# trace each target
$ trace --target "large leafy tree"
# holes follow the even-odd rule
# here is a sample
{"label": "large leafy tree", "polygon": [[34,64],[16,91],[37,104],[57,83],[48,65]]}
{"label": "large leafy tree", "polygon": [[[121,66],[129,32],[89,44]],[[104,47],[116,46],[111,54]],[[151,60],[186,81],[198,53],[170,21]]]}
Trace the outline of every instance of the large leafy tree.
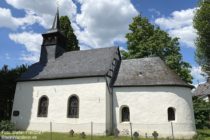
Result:
{"label": "large leafy tree", "polygon": [[127,41],[128,51],[122,51],[123,57],[124,59],[137,58],[149,57],[153,56],[157,56],[164,60],[167,65],[172,69],[185,81],[189,83],[192,83],[192,77],[190,74],[190,70],[188,69],[192,67],[188,63],[183,61],[182,58],[179,45],[178,38],[171,38],[168,33],[155,26],[150,23],[149,22],[147,18],[140,16],[142,15],[137,15],[139,16],[133,18],[133,22],[129,25],[129,28],[130,32],[126,34]]}
{"label": "large leafy tree", "polygon": [[67,51],[79,50],[80,49],[79,47],[77,38],[75,34],[74,35],[74,31],[71,25],[71,23],[68,17],[69,16],[61,16],[60,19],[60,24],[61,28],[65,35],[67,39]]}
{"label": "large leafy tree", "polygon": [[197,31],[197,34],[198,36],[195,43],[196,43],[196,60],[202,67],[205,72],[209,75],[210,75],[210,0],[204,0],[199,3],[199,7],[196,12],[194,18],[194,27]]}
{"label": "large leafy tree", "polygon": [[0,70],[0,120],[6,119],[10,119],[12,107],[13,101],[16,85],[17,78],[24,72],[28,69],[28,66],[24,65],[19,66],[13,69],[9,69],[7,65],[4,65]]}
{"label": "large leafy tree", "polygon": [[210,128],[210,123],[209,119],[210,115],[210,103],[205,101],[202,99],[198,97],[194,96],[193,99],[193,105],[195,117],[195,120],[196,128],[201,129],[206,128]]}

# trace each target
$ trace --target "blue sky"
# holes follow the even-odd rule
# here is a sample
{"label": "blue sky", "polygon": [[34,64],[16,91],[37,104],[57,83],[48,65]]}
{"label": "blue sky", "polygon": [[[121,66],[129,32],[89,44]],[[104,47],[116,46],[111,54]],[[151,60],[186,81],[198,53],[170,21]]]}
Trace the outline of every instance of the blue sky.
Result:
{"label": "blue sky", "polygon": [[[60,11],[61,15],[67,15],[70,17],[75,33],[78,37],[81,49],[87,49],[105,47],[116,45],[126,49],[126,42],[125,35],[128,31],[128,25],[132,22],[132,18],[140,13],[145,16],[154,24],[169,33],[173,37],[180,37],[180,42],[181,52],[183,55],[183,59],[192,65],[192,74],[194,78],[194,84],[205,81],[204,77],[200,76],[201,68],[195,63],[194,56],[195,49],[194,40],[196,37],[196,32],[192,25],[192,20],[195,10],[196,12],[197,1],[193,0],[185,0],[187,1],[179,0],[116,0],[112,2],[105,0],[60,0],[59,3]],[[42,39],[41,34],[51,27],[52,22],[56,7],[56,0],[47,0],[43,1],[37,0],[30,1],[26,0],[0,0],[0,37],[1,35],[0,44],[0,67],[5,64],[9,65],[10,68],[23,64],[31,64],[38,61]]]}

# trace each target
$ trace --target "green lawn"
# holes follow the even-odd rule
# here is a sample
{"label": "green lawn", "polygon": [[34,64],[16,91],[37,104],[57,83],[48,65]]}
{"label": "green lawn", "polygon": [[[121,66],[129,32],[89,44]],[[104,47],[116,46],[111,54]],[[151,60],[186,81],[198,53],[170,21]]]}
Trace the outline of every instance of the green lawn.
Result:
{"label": "green lawn", "polygon": [[[7,133],[2,136],[19,136],[20,139],[23,136],[27,137],[27,140],[29,139],[44,140],[51,140],[51,136],[52,137],[52,140],[81,140],[83,139],[79,136],[81,135],[74,135],[73,137],[71,136],[67,133],[52,133],[53,134],[51,135],[51,133],[46,133],[34,134],[11,134]],[[131,138],[129,137],[120,137],[116,138],[113,136],[94,136],[93,135],[92,140],[131,140]],[[91,136],[86,136],[84,140],[91,140]],[[141,138],[141,140],[147,140],[142,138]]]}
{"label": "green lawn", "polygon": [[[52,136],[51,136],[51,133],[37,133],[30,133],[30,130],[29,132],[25,132],[22,134],[18,133],[20,134],[13,132],[15,133],[7,133],[2,135],[4,136],[20,136],[19,139],[21,136],[23,138],[21,139],[34,140],[32,139],[41,140],[51,140],[51,137],[52,137],[52,140],[82,140],[82,139],[79,135],[75,135],[72,137],[67,133],[52,133]],[[131,140],[131,138],[129,137],[120,137],[116,138],[113,136],[94,136],[93,135],[92,140]],[[199,138],[197,139],[200,140],[210,140],[210,129],[206,130],[198,130],[198,133],[201,135],[199,136],[204,138],[203,139]],[[91,137],[89,136],[85,136],[87,137],[83,140],[91,140]],[[141,140],[145,140],[147,139],[141,138],[139,139]],[[161,140],[163,139],[159,139],[157,140]],[[3,134],[0,134],[1,135]]]}
{"label": "green lawn", "polygon": [[[2,136],[17,136],[18,138],[19,139],[23,138],[21,139],[34,140],[32,139],[41,140],[51,140],[51,136],[52,138],[52,140],[83,140],[80,136],[81,135],[75,135],[72,137],[67,133],[52,133],[52,136],[51,133],[46,133],[32,134],[34,133],[30,134],[26,134],[27,132],[24,134],[14,134],[15,132],[13,133],[7,133]],[[117,138],[116,138],[113,136],[94,136],[93,135],[92,140],[131,140],[131,137],[127,136],[128,137],[124,136],[120,136]],[[84,140],[91,140],[91,136],[86,136],[86,138]],[[150,139],[140,138],[140,140],[148,140]],[[163,139],[159,139],[157,140],[161,140]]]}
{"label": "green lawn", "polygon": [[206,139],[203,140],[210,140],[210,129],[205,129],[203,130],[198,130],[196,131]]}

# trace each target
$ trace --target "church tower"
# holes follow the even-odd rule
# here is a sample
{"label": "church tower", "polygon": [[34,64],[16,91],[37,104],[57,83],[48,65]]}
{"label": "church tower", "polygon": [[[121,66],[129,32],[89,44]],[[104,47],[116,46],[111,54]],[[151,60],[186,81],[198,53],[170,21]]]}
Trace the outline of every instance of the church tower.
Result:
{"label": "church tower", "polygon": [[52,28],[46,32],[47,33],[42,34],[43,38],[43,42],[41,48],[40,62],[45,64],[49,61],[53,61],[64,53],[66,49],[66,38],[62,32],[60,28],[59,12],[58,8],[53,22]]}

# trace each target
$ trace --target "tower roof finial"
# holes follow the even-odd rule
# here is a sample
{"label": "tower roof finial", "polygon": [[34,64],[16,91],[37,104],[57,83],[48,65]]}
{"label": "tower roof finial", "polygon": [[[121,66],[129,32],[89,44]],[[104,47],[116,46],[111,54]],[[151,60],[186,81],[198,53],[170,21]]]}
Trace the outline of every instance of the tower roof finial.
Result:
{"label": "tower roof finial", "polygon": [[60,30],[60,26],[59,13],[59,1],[57,0],[57,10],[53,23],[51,30],[57,30],[55,29]]}

